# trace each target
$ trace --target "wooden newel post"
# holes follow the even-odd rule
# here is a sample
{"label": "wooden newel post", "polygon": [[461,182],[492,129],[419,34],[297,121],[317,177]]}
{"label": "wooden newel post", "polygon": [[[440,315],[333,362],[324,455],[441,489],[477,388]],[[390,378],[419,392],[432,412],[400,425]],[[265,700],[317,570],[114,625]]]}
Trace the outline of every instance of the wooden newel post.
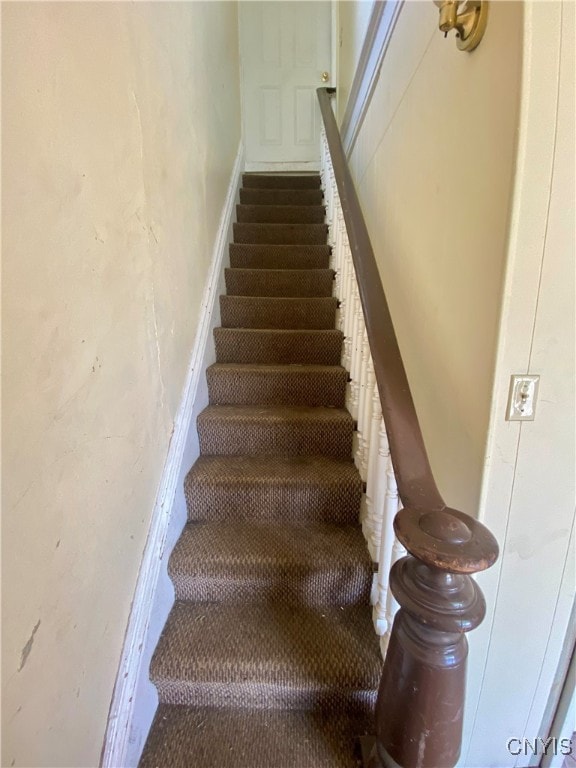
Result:
{"label": "wooden newel post", "polygon": [[485,602],[481,591],[469,574],[488,568],[498,559],[497,541],[484,526],[462,512],[450,509],[439,512],[423,512],[405,508],[398,513],[394,522],[395,533],[410,555],[397,561],[390,573],[390,587],[400,606],[393,625],[376,706],[376,742],[369,761],[370,768],[453,768],[460,755],[468,643],[464,634],[480,624],[485,614]]}

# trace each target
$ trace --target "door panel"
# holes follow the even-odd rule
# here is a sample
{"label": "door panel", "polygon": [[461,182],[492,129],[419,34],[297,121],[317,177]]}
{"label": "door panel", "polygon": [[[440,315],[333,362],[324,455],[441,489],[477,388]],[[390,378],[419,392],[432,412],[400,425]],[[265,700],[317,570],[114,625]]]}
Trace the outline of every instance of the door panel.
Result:
{"label": "door panel", "polygon": [[331,68],[331,3],[322,1],[302,2],[267,1],[263,2],[243,2],[239,4],[243,126],[247,169],[252,170],[282,169],[287,170],[317,169],[319,165],[319,132],[320,118],[315,89],[322,85],[321,74]]}
{"label": "door panel", "polygon": [[315,130],[315,91],[311,88],[296,87],[295,91],[294,106],[294,139],[296,144],[300,146],[307,146],[313,143],[318,138]]}
{"label": "door panel", "polygon": [[282,145],[282,124],[281,91],[279,87],[261,87],[260,92],[259,108],[260,116],[260,128],[259,137],[261,145],[267,147],[277,147]]}

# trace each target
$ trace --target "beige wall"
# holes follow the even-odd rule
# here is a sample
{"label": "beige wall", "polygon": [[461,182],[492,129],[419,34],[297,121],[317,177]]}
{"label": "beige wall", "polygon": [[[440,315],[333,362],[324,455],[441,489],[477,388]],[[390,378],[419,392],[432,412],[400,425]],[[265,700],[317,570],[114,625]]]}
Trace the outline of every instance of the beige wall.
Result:
{"label": "beige wall", "polygon": [[147,530],[196,331],[202,293],[240,135],[236,3],[9,3],[2,7],[3,333],[3,636],[3,766],[93,766],[98,764],[112,690]]}
{"label": "beige wall", "polygon": [[[385,58],[378,83],[352,156],[352,167],[395,324],[434,472],[448,504],[477,515],[488,425],[509,218],[516,141],[521,60],[521,4],[512,2],[492,3],[488,30],[480,47],[471,54],[458,51],[453,36],[446,40],[438,30],[438,11],[432,2],[405,2]],[[341,74],[349,82],[351,73]]]}

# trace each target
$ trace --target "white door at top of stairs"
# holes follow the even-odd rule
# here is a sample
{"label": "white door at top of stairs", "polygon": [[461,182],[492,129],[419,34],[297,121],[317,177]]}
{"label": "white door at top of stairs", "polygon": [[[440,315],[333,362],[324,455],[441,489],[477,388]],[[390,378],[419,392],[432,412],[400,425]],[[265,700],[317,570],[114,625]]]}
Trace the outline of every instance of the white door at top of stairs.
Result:
{"label": "white door at top of stairs", "polygon": [[319,166],[319,141],[320,117],[315,89],[330,84],[330,80],[323,80],[323,72],[330,77],[331,59],[331,3],[320,0],[309,2],[269,2],[243,2],[239,4],[240,24],[240,50],[242,70],[242,111],[247,170],[317,170]]}

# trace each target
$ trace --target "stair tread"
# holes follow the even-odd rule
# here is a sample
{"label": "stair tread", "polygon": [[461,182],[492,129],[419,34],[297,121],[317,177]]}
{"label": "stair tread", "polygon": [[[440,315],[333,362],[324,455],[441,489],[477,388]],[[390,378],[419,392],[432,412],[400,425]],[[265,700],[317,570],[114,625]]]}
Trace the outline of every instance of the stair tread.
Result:
{"label": "stair tread", "polygon": [[[329,254],[332,247],[325,243],[317,244],[270,243],[239,243],[229,242],[229,248],[230,252],[268,252],[273,251],[279,253],[287,254],[298,253]],[[317,225],[321,227],[327,225]]]}
{"label": "stair tread", "polygon": [[261,455],[328,455],[346,460],[351,455],[354,423],[351,414],[344,408],[320,406],[290,405],[210,405],[198,415],[197,424],[201,454],[207,455],[238,455],[242,454]]}
{"label": "stair tread", "polygon": [[327,243],[315,244],[272,243],[239,243],[229,242],[229,252],[234,253],[240,252],[267,253],[274,252],[280,254],[309,254],[330,255],[331,248]]}
{"label": "stair tread", "polygon": [[216,523],[207,522],[187,524],[169,560],[169,574],[175,586],[177,599],[201,602],[288,602],[307,606],[348,605],[368,602],[372,578],[372,565],[363,535],[358,526],[340,526],[327,523],[312,523],[305,525],[276,522],[248,522],[232,520]]}
{"label": "stair tread", "polygon": [[230,328],[257,328],[261,329],[272,328],[330,330],[334,328],[337,299],[331,296],[310,297],[250,296],[220,295],[221,325]]}
{"label": "stair tread", "polygon": [[249,188],[288,189],[288,190],[307,189],[319,189],[321,182],[320,175],[316,173],[299,175],[291,174],[265,174],[251,173],[247,172],[242,175],[242,183],[244,187]]}
{"label": "stair tread", "polygon": [[213,332],[218,362],[246,362],[313,363],[320,362],[330,364],[340,363],[343,335],[338,329],[269,329],[216,327]]}
{"label": "stair tread", "polygon": [[303,189],[297,190],[248,187],[240,189],[240,204],[270,204],[281,205],[285,204],[308,205],[314,205],[323,204],[324,197],[321,188],[311,189]]}
{"label": "stair tread", "polygon": [[240,243],[229,243],[230,264],[232,268],[246,268],[269,269],[294,268],[307,269],[328,268],[330,259],[330,247],[326,245],[271,244],[261,243],[254,244]]}
{"label": "stair tread", "polygon": [[276,373],[296,376],[317,373],[331,375],[338,377],[345,374],[348,375],[346,369],[340,365],[305,364],[291,363],[286,364],[274,363],[256,363],[246,362],[223,363],[217,362],[210,365],[207,370],[212,372],[249,373],[274,374]]}
{"label": "stair tread", "polygon": [[151,663],[151,677],[157,686],[162,700],[163,683],[186,681],[238,689],[246,691],[246,698],[251,699],[247,689],[259,686],[284,689],[297,695],[300,691],[329,693],[334,689],[374,693],[379,683],[381,660],[377,638],[374,632],[368,606],[324,607],[321,611],[299,606],[272,604],[196,603],[176,601],[169,616]]}
{"label": "stair tread", "polygon": [[284,212],[289,211],[293,211],[296,213],[303,212],[307,212],[311,210],[325,211],[325,206],[321,204],[306,205],[288,204],[281,205],[272,203],[268,204],[254,204],[248,203],[246,204],[242,203],[237,205],[237,209],[243,210],[255,208],[259,210],[265,209],[274,210],[278,210]]}
{"label": "stair tread", "polygon": [[268,204],[239,204],[236,209],[237,221],[251,223],[325,223],[325,208],[322,204],[312,205],[300,205],[286,204],[282,205]]}
{"label": "stair tread", "polygon": [[320,298],[331,297],[333,288],[334,271],[330,268],[318,269],[275,269],[241,268],[225,268],[225,281],[228,295],[251,297],[308,298]]}
{"label": "stair tread", "polygon": [[275,329],[243,328],[225,328],[221,326],[214,329],[215,332],[220,332],[231,333],[248,337],[252,336],[273,335],[279,338],[295,336],[301,338],[316,336],[320,338],[324,338],[328,336],[343,340],[343,333],[338,329],[333,328],[329,329],[287,329],[283,328]]}
{"label": "stair tread", "polygon": [[190,571],[199,568],[245,567],[282,565],[313,568],[331,568],[340,564],[353,563],[371,567],[366,545],[360,528],[356,526],[340,526],[327,523],[310,523],[303,525],[284,523],[238,522],[233,520],[215,524],[210,522],[187,524],[171,556],[170,571]]}
{"label": "stair tread", "polygon": [[248,483],[254,481],[264,484],[272,482],[298,486],[303,483],[333,483],[338,486],[343,482],[356,482],[358,472],[352,461],[345,461],[323,456],[264,457],[260,456],[214,456],[207,455],[199,457],[188,473],[187,479],[194,480],[201,476],[216,484],[224,478],[237,483]]}
{"label": "stair tread", "polygon": [[198,416],[199,422],[207,422],[217,420],[224,420],[232,422],[268,422],[282,425],[312,422],[316,424],[345,423],[353,424],[352,416],[346,409],[321,406],[283,406],[271,405],[267,406],[255,405],[208,405]]}
{"label": "stair tread", "polygon": [[357,469],[351,459],[341,460],[323,456],[255,456],[205,455],[199,457],[188,473],[184,485],[189,517],[194,520],[280,520],[305,523],[311,520],[353,524],[358,521],[362,483]]}
{"label": "stair tread", "polygon": [[348,375],[346,370],[342,366],[282,364],[270,365],[254,363],[213,363],[207,370],[209,400],[211,404],[250,404],[271,405],[276,404],[344,407],[346,386]]}
{"label": "stair tread", "polygon": [[326,244],[328,226],[324,223],[259,223],[237,222],[233,224],[234,242],[248,244],[254,243],[271,244],[281,243],[308,244]]}
{"label": "stair tread", "polygon": [[311,712],[295,710],[274,710],[211,708],[190,708],[161,704],[158,708],[139,768],[192,768],[197,765],[206,768],[359,768],[360,763],[356,756],[358,736],[373,732],[372,719],[360,713]]}
{"label": "stair tread", "polygon": [[247,230],[251,229],[258,230],[264,230],[268,229],[273,232],[286,231],[310,230],[327,233],[328,229],[328,225],[324,222],[320,223],[296,222],[235,222],[234,227]]}
{"label": "stair tread", "polygon": [[290,268],[271,268],[267,269],[246,267],[230,267],[225,270],[236,274],[257,275],[265,271],[267,276],[292,276],[290,275],[298,276],[302,275],[305,276],[324,275],[328,273],[332,276],[336,273],[330,268],[310,268],[306,269]]}
{"label": "stair tread", "polygon": [[302,305],[303,306],[309,306],[336,305],[338,301],[336,297],[330,296],[305,296],[301,297],[273,296],[244,296],[226,295],[222,294],[220,297],[224,303],[231,302],[248,305],[260,304],[269,304],[279,307],[283,305],[290,306]]}

